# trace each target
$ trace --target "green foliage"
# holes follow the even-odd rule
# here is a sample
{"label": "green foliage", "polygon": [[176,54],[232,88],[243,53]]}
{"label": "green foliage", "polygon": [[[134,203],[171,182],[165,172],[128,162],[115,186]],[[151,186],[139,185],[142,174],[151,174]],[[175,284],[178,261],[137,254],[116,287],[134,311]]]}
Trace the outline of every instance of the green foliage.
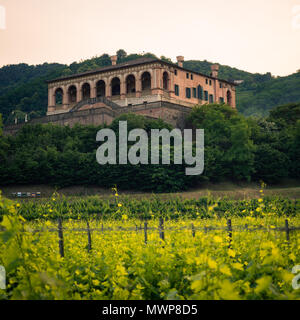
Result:
{"label": "green foliage", "polygon": [[[78,125],[74,127],[37,124],[33,125],[27,124],[14,136],[3,137],[0,141],[0,177],[3,185],[16,184],[49,184],[62,187],[73,185],[96,185],[104,187],[111,187],[117,184],[121,189],[161,192],[170,192],[183,190],[200,185],[204,181],[210,181],[215,182],[224,180],[239,181],[262,180],[268,183],[276,183],[286,178],[300,178],[300,167],[299,163],[300,153],[300,121],[296,122],[297,113],[288,117],[294,120],[286,122],[285,118],[281,119],[280,115],[285,113],[281,111],[271,118],[266,120],[251,118],[246,118],[227,105],[212,104],[195,107],[188,117],[187,122],[194,128],[205,129],[205,162],[204,173],[199,176],[186,176],[185,171],[186,164],[174,165],[173,161],[174,149],[171,145],[171,165],[108,165],[100,166],[96,161],[96,151],[99,145],[95,142],[96,132],[104,126],[84,126]],[[161,120],[156,120],[134,114],[123,114],[112,122],[109,127],[114,130],[116,134],[118,148],[119,121],[127,121],[128,129],[140,128],[146,130],[149,136],[152,129],[165,129],[172,130],[172,126]],[[279,106],[279,111],[285,108]],[[129,142],[128,149],[133,144]]]}
{"label": "green foliage", "polygon": [[195,107],[187,119],[196,128],[203,128],[205,132],[205,139],[206,161],[204,175],[216,180],[222,178],[241,180],[245,179],[249,181],[253,170],[253,144],[250,138],[250,130],[247,122],[245,118],[237,113],[237,111],[226,105],[220,105],[214,104]]}
{"label": "green foliage", "polygon": [[[11,300],[79,300],[83,299],[108,300],[155,300],[238,299],[253,300],[262,299],[295,300],[300,298],[299,291],[295,290],[291,284],[295,276],[291,271],[297,263],[297,258],[300,254],[299,235],[296,230],[290,234],[290,240],[286,242],[286,234],[278,229],[283,227],[287,218],[291,227],[299,226],[299,215],[280,214],[280,203],[269,199],[260,199],[254,203],[244,201],[244,210],[234,207],[232,217],[233,233],[229,239],[226,225],[228,213],[220,217],[218,211],[219,204],[199,199],[184,203],[178,200],[174,220],[167,214],[163,216],[164,203],[150,203],[146,201],[134,201],[132,208],[119,198],[110,209],[110,218],[105,219],[100,215],[86,219],[87,212],[97,209],[97,197],[90,198],[88,205],[78,203],[78,208],[68,199],[59,199],[56,193],[48,203],[38,205],[34,202],[19,204],[10,202],[0,197],[0,209],[3,213],[3,218],[0,224],[0,263],[5,267],[7,280],[6,290],[0,290],[0,299]],[[60,256],[57,231],[58,227],[56,218],[62,215],[62,211],[67,211],[63,224],[63,236],[64,256]],[[161,215],[165,218],[164,229],[164,241],[159,236],[158,219]],[[23,219],[24,206],[39,218],[34,221]],[[137,229],[147,219],[148,224],[146,244],[143,232]],[[87,249],[87,220],[91,229],[91,248]],[[66,218],[73,216],[73,210],[84,212],[75,220]],[[193,219],[186,218],[194,211]],[[98,212],[104,213],[106,206]],[[139,214],[132,213],[133,207]],[[154,212],[150,209],[162,209]],[[207,212],[205,217],[200,212]]]}
{"label": "green foliage", "polygon": [[[184,165],[176,165],[171,161],[171,165],[99,165],[96,161],[96,151],[99,145],[96,141],[96,133],[103,126],[82,126],[78,125],[72,128],[49,124],[45,125],[39,124],[35,125],[25,125],[16,136],[9,136],[4,139],[10,148],[4,153],[4,158],[0,165],[1,180],[2,184],[43,183],[61,186],[92,184],[110,188],[116,184],[123,189],[131,189],[162,192],[180,191],[192,186],[195,181],[195,177],[186,177]],[[110,127],[118,134],[118,120],[128,120],[128,129],[141,128],[149,132],[151,128],[166,128],[171,129],[170,125],[158,120],[149,119],[132,114],[123,115],[114,121]]]}
{"label": "green foliage", "polygon": [[[257,199],[245,200],[214,199],[209,196],[196,199],[182,199],[178,197],[172,198],[170,197],[164,200],[154,197],[147,199],[134,199],[124,196],[112,196],[106,199],[102,199],[97,196],[91,196],[82,198],[78,197],[74,198],[57,195],[49,199],[41,199],[38,201],[22,201],[19,210],[19,214],[27,220],[30,221],[42,219],[42,220],[55,219],[60,217],[64,220],[73,219],[78,219],[95,218],[103,220],[117,219],[118,220],[122,219],[121,215],[115,214],[118,210],[118,203],[123,203],[122,212],[131,218],[140,219],[150,219],[163,217],[168,220],[181,218],[190,219],[212,219],[217,216],[218,218],[231,217],[244,217],[254,215],[256,218],[263,217],[262,211],[256,211],[257,207],[262,206],[266,212],[272,212],[276,206],[276,214],[278,217],[285,216],[291,217],[296,216],[300,208],[300,200],[293,200],[274,197],[265,197],[261,204]],[[6,212],[0,210],[0,219]],[[55,197],[55,201],[51,200]]]}
{"label": "green foliage", "polygon": [[[48,93],[46,80],[67,76],[111,65],[110,55],[104,54],[79,62],[74,62],[69,65],[43,63],[43,65],[31,66],[25,64],[11,65],[5,66],[0,69],[0,111],[3,115],[5,123],[11,123],[14,119],[11,115],[12,112],[17,110],[27,114],[31,113],[31,118],[45,115],[47,108],[47,97]],[[300,100],[300,93],[299,89],[300,81],[300,73],[296,73],[286,77],[282,77],[274,78],[270,73],[262,74],[254,74],[226,66],[220,66],[219,78],[227,80],[241,80],[245,81],[241,85],[237,86],[237,107],[240,112],[247,115],[265,116],[275,106]],[[194,71],[209,75],[212,62],[205,61],[190,60],[184,62],[184,67]],[[143,57],[157,58],[154,54],[150,53],[136,54],[127,54],[124,49],[117,50],[118,63],[122,63]],[[173,62],[167,57],[161,55],[161,59],[167,62]]]}
{"label": "green foliage", "polygon": [[286,126],[287,125],[295,125],[298,120],[299,122],[300,116],[300,103],[291,103],[289,104],[280,106],[270,111],[270,114],[268,118],[268,121],[273,122],[282,127]]}
{"label": "green foliage", "polygon": [[124,60],[127,56],[127,54],[125,50],[121,49],[120,48],[117,52],[117,58],[119,63],[123,62]]}

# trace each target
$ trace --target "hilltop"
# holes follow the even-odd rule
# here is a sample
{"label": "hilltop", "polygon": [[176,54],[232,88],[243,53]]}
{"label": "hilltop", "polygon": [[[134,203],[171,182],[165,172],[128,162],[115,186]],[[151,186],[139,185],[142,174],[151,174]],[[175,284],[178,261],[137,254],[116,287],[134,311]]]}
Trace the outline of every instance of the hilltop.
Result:
{"label": "hilltop", "polygon": [[[36,66],[24,64],[10,65],[0,68],[0,113],[3,114],[4,122],[11,121],[16,115],[24,120],[24,113],[28,113],[32,118],[45,115],[47,107],[47,87],[46,80],[91,70],[112,64],[108,54],[102,54],[102,55],[78,62],[74,62],[69,65],[54,63],[46,63]],[[295,73],[285,77],[274,77],[269,73],[263,74],[255,73],[255,74],[224,65],[220,65],[220,69],[219,78],[227,80],[244,80],[237,88],[237,107],[240,112],[247,116],[268,116],[268,111],[276,106],[292,102],[300,101],[300,72]],[[206,74],[210,74],[210,67],[214,62],[194,60],[184,61],[184,67],[196,71]],[[156,57],[153,53],[127,55],[124,50],[118,50],[118,63],[136,59],[142,57]],[[162,56],[160,59],[172,62],[169,58]],[[15,116],[10,115],[15,110]]]}

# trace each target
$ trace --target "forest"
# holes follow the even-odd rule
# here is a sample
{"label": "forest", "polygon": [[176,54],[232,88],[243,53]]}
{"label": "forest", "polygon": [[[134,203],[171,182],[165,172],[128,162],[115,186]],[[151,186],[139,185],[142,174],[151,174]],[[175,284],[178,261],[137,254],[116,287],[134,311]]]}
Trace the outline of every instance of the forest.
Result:
{"label": "forest", "polygon": [[[3,116],[4,123],[11,123],[16,118],[23,122],[26,114],[31,118],[39,117],[46,114],[48,100],[47,96],[48,94],[46,81],[63,76],[74,74],[111,65],[110,55],[106,54],[102,55],[86,60],[65,65],[56,63],[46,63],[34,66],[25,64],[10,65],[0,68],[0,112]],[[268,116],[270,110],[279,105],[300,101],[300,71],[285,77],[275,77],[270,73],[263,74],[246,72],[229,66],[220,65],[220,69],[219,78],[227,80],[243,80],[243,83],[237,86],[237,105],[238,111],[246,116],[250,116],[263,117]],[[184,62],[184,67],[188,69],[206,74],[210,74],[210,67],[213,62],[194,60]],[[156,57],[153,53],[137,54],[128,54],[122,49],[117,51],[118,63],[124,62],[142,57]],[[160,59],[170,62],[173,62],[168,58],[162,55]]]}
{"label": "forest", "polygon": [[[272,110],[266,119],[258,119],[254,117],[246,117],[229,106],[214,104],[194,107],[187,120],[187,127],[205,129],[205,165],[204,174],[197,176],[185,176],[185,164],[179,165],[172,163],[168,165],[99,165],[96,161],[96,151],[100,144],[96,140],[96,133],[104,126],[86,126],[78,125],[74,127],[38,124],[34,125],[27,124],[14,136],[1,136],[0,143],[0,180],[2,185],[19,184],[48,184],[60,187],[76,185],[95,185],[103,187],[113,187],[117,185],[120,189],[160,192],[171,192],[184,190],[198,186],[207,181],[215,182],[226,181],[263,181],[270,184],[274,184],[288,178],[300,179],[300,103],[283,105]],[[172,129],[170,125],[160,120],[151,120],[138,115],[130,114],[124,114],[114,120],[109,127],[118,134],[119,120],[126,120],[128,124],[128,131],[135,128],[141,128],[148,132],[152,129]]]}

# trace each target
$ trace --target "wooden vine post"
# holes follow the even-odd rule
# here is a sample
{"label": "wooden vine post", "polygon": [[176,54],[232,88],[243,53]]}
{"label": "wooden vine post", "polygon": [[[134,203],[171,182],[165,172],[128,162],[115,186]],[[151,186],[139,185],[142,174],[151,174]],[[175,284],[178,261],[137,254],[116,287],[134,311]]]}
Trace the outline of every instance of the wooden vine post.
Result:
{"label": "wooden vine post", "polygon": [[58,230],[59,242],[59,246],[60,256],[63,257],[64,257],[64,242],[63,235],[62,220],[60,216],[58,219]]}
{"label": "wooden vine post", "polygon": [[227,222],[228,233],[229,241],[229,248],[231,248],[232,238],[232,226],[231,219],[228,219]]}
{"label": "wooden vine post", "polygon": [[87,221],[87,228],[88,242],[88,246],[87,247],[89,253],[92,249],[92,244],[91,233],[88,219]]}
{"label": "wooden vine post", "polygon": [[164,222],[163,218],[160,218],[159,221],[159,231],[160,239],[164,241],[165,239],[164,226]]}

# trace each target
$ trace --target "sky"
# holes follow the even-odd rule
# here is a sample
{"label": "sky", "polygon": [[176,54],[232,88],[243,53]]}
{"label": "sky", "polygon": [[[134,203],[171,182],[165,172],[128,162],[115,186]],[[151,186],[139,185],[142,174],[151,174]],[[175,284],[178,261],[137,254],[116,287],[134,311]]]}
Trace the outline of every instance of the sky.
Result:
{"label": "sky", "polygon": [[67,64],[107,53],[113,55],[119,49],[123,49],[128,53],[152,52],[158,56],[164,55],[176,63],[176,56],[183,55],[186,60],[206,60],[252,72],[264,73],[270,72],[274,75],[284,76],[295,72],[300,69],[300,0],[171,0],[39,0],[0,0],[0,66],[21,63],[35,64],[56,62]]}

